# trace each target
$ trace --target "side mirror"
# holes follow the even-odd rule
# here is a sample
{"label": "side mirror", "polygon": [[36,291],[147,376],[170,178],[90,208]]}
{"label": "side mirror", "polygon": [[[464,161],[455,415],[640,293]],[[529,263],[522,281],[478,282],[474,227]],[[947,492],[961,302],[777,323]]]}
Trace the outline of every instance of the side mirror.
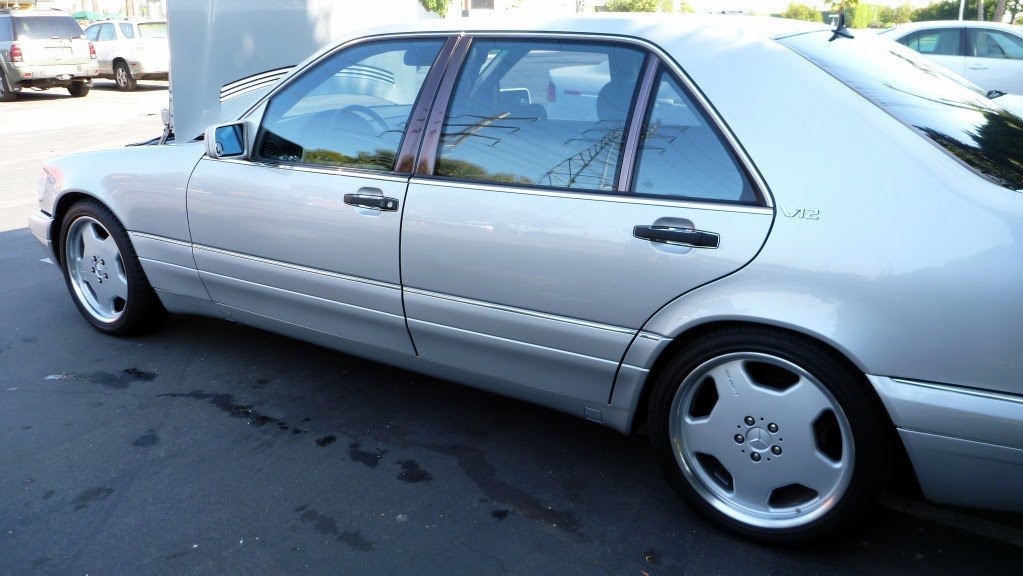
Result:
{"label": "side mirror", "polygon": [[207,156],[214,159],[221,158],[244,157],[248,154],[247,145],[246,122],[235,122],[227,124],[215,125],[206,130],[204,137]]}

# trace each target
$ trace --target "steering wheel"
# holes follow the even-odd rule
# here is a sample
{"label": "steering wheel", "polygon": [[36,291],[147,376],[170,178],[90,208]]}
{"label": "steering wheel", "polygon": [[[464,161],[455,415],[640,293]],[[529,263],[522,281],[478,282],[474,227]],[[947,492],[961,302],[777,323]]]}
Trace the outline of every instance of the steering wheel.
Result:
{"label": "steering wheel", "polygon": [[391,127],[383,117],[369,107],[357,104],[353,104],[344,107],[337,111],[338,114],[349,113],[366,119],[383,133],[391,130]]}

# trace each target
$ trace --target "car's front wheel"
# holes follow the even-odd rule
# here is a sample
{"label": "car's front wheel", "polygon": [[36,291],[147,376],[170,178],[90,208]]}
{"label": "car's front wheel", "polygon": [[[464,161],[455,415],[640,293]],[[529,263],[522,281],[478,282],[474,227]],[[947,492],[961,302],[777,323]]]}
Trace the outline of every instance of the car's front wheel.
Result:
{"label": "car's front wheel", "polygon": [[87,96],[91,89],[91,84],[87,81],[75,81],[68,86],[68,90],[71,96],[76,98]]}
{"label": "car's front wheel", "polygon": [[784,332],[750,327],[737,327],[708,334],[671,359],[659,373],[649,404],[651,441],[673,487],[705,515],[730,530],[761,540],[780,543],[814,540],[846,529],[868,514],[886,484],[890,457],[890,424],[866,380],[836,353],[813,340]]}
{"label": "car's front wheel", "polygon": [[93,200],[83,200],[72,206],[64,218],[61,229],[61,263],[67,286],[76,305],[87,321],[102,332],[118,335],[135,334],[151,328],[165,314],[162,305],[146,277],[125,229],[105,206]]}

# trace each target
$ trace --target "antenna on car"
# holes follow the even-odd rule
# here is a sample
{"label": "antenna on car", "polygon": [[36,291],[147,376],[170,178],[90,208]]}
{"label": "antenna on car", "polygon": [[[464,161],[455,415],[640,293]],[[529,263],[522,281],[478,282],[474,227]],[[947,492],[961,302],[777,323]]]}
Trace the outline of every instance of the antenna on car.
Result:
{"label": "antenna on car", "polygon": [[854,37],[848,30],[846,23],[846,16],[844,11],[839,14],[836,27],[833,31],[833,36],[829,39],[829,43],[841,36],[846,38],[853,39]]}

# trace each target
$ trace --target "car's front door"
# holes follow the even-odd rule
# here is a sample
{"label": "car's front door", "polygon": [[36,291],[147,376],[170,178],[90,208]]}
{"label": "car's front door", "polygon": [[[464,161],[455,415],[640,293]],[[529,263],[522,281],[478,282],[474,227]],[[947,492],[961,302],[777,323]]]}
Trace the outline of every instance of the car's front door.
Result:
{"label": "car's front door", "polygon": [[928,57],[934,61],[960,75],[964,75],[965,67],[965,61],[963,49],[964,32],[962,27],[945,27],[941,28],[932,28],[915,31],[899,39],[898,42]]}
{"label": "car's front door", "polygon": [[396,158],[422,86],[444,44],[445,38],[422,38],[365,42],[343,48],[299,75],[269,99],[248,159],[202,159],[188,184],[188,212],[196,265],[212,299],[230,309],[237,309],[348,340],[405,353],[413,353],[402,310],[399,268],[399,233],[408,177],[395,171]]}
{"label": "car's front door", "polygon": [[[418,171],[410,183],[402,231],[402,269],[408,325],[421,357],[493,377],[527,389],[606,404],[616,373],[627,347],[650,316],[679,295],[737,270],[755,256],[766,238],[774,215],[713,123],[700,109],[683,83],[646,51],[632,45],[541,36],[532,40],[474,38],[447,108],[433,111],[427,134],[439,133],[439,146],[427,137]],[[634,108],[648,116],[645,132],[629,123]],[[576,86],[598,86],[589,98],[563,91]]]}
{"label": "car's front door", "polygon": [[1015,94],[1023,94],[1023,38],[1000,30],[984,28],[967,28],[967,37],[966,78],[987,90],[995,90]]}

